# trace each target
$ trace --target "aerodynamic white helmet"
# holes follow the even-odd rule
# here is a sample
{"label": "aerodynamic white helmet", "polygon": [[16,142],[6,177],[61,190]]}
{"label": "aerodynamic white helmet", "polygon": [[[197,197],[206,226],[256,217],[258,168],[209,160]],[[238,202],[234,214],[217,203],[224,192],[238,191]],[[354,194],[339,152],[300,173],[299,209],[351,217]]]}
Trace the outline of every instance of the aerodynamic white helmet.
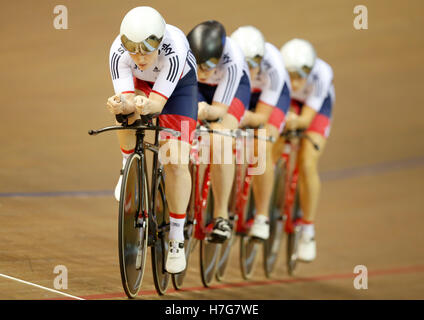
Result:
{"label": "aerodynamic white helmet", "polygon": [[131,53],[149,53],[155,51],[158,47],[164,35],[166,23],[160,13],[151,7],[141,6],[132,9],[126,14],[121,23],[120,32],[121,41],[125,48]]}
{"label": "aerodynamic white helmet", "polygon": [[310,71],[313,67],[315,63],[316,59],[316,53],[314,48],[311,43],[303,39],[298,39],[296,38],[289,41],[283,45],[280,51],[282,55],[286,68],[290,72],[297,72],[303,77],[307,76]]}
{"label": "aerodynamic white helmet", "polygon": [[243,52],[248,63],[251,68],[257,67],[260,63],[264,55],[265,51],[265,39],[262,33],[256,28],[252,26],[244,26],[240,27],[232,33],[231,38],[233,40],[239,45]]}

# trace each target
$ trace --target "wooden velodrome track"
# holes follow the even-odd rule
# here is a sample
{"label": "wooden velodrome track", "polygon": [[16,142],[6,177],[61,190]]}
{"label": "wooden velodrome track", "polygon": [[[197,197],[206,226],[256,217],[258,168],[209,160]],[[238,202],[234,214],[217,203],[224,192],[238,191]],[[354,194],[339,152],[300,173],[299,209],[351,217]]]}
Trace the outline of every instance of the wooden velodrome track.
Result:
{"label": "wooden velodrome track", "polygon": [[[120,20],[129,9],[138,5],[150,4],[160,11],[168,22],[187,32],[197,23],[207,19],[217,19],[224,23],[229,33],[241,24],[253,24],[260,28],[268,40],[279,47],[287,40],[295,36],[311,39],[321,57],[334,68],[337,99],[331,136],[320,164],[323,182],[317,225],[318,257],[314,263],[300,265],[294,278],[287,275],[282,252],[277,272],[271,280],[266,280],[259,264],[252,281],[242,281],[238,264],[238,247],[234,247],[226,280],[212,289],[203,289],[200,280],[197,251],[192,255],[184,292],[171,291],[162,299],[424,299],[423,200],[424,158],[424,78],[423,1],[361,1],[369,11],[369,30],[358,31],[353,28],[353,9],[357,2],[348,0],[216,1],[207,4],[199,1],[61,1],[69,10],[69,30],[54,30],[53,25],[53,8],[59,1],[6,1],[1,4],[1,92],[0,223],[0,299],[58,299],[67,297],[15,280],[19,279],[53,289],[54,266],[65,265],[69,275],[67,294],[87,299],[125,299],[120,280],[117,246],[117,204],[110,193],[117,180],[121,157],[115,134],[89,137],[86,130],[109,124],[112,118],[105,109],[105,100],[113,93],[108,66],[109,46],[119,31]],[[369,275],[368,290],[356,290],[353,286],[353,270],[356,265],[366,265]],[[157,299],[148,263],[140,298]]]}

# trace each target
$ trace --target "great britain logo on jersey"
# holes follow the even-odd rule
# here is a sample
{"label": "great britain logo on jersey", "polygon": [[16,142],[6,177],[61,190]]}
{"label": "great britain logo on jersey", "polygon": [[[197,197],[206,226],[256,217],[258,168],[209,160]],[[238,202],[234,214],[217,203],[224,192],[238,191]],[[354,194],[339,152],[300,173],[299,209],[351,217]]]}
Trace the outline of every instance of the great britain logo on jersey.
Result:
{"label": "great britain logo on jersey", "polygon": [[223,59],[223,63],[224,65],[228,63],[232,62],[232,61],[228,54],[224,54],[222,58]]}
{"label": "great britain logo on jersey", "polygon": [[175,53],[170,45],[171,44],[165,44],[165,42],[162,46],[162,50],[165,52],[165,56],[171,55],[171,54]]}

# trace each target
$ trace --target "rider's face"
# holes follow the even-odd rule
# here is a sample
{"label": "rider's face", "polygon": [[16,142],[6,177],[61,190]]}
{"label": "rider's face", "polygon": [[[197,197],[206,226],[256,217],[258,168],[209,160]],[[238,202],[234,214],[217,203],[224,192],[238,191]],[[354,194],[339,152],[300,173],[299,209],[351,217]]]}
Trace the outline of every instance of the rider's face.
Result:
{"label": "rider's face", "polygon": [[155,51],[149,54],[144,54],[138,53],[134,54],[130,54],[130,56],[134,62],[138,67],[141,70],[145,70],[149,68],[152,64],[156,62],[158,55],[158,50],[155,50]]}
{"label": "rider's face", "polygon": [[295,92],[303,88],[305,85],[307,81],[307,78],[305,77],[301,77],[298,73],[294,72],[289,72],[291,83],[292,90]]}
{"label": "rider's face", "polygon": [[251,68],[249,68],[250,74],[250,78],[253,79],[251,80],[256,79],[256,77],[257,77],[260,70],[260,68],[258,65],[257,67]]}
{"label": "rider's face", "polygon": [[207,70],[204,69],[199,66],[198,65],[197,70],[198,79],[200,82],[205,81],[211,77],[214,72],[216,68],[214,68]]}

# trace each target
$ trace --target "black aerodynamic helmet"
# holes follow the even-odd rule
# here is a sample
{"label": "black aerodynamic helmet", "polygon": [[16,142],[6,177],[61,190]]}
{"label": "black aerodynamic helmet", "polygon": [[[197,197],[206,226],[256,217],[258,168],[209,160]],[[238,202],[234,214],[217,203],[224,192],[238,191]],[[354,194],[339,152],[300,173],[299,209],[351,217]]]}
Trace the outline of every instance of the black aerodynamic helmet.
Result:
{"label": "black aerodynamic helmet", "polygon": [[187,38],[191,49],[199,65],[203,65],[210,68],[215,67],[222,55],[225,44],[226,36],[226,32],[224,26],[216,20],[210,20],[201,23],[196,26],[188,33]]}

